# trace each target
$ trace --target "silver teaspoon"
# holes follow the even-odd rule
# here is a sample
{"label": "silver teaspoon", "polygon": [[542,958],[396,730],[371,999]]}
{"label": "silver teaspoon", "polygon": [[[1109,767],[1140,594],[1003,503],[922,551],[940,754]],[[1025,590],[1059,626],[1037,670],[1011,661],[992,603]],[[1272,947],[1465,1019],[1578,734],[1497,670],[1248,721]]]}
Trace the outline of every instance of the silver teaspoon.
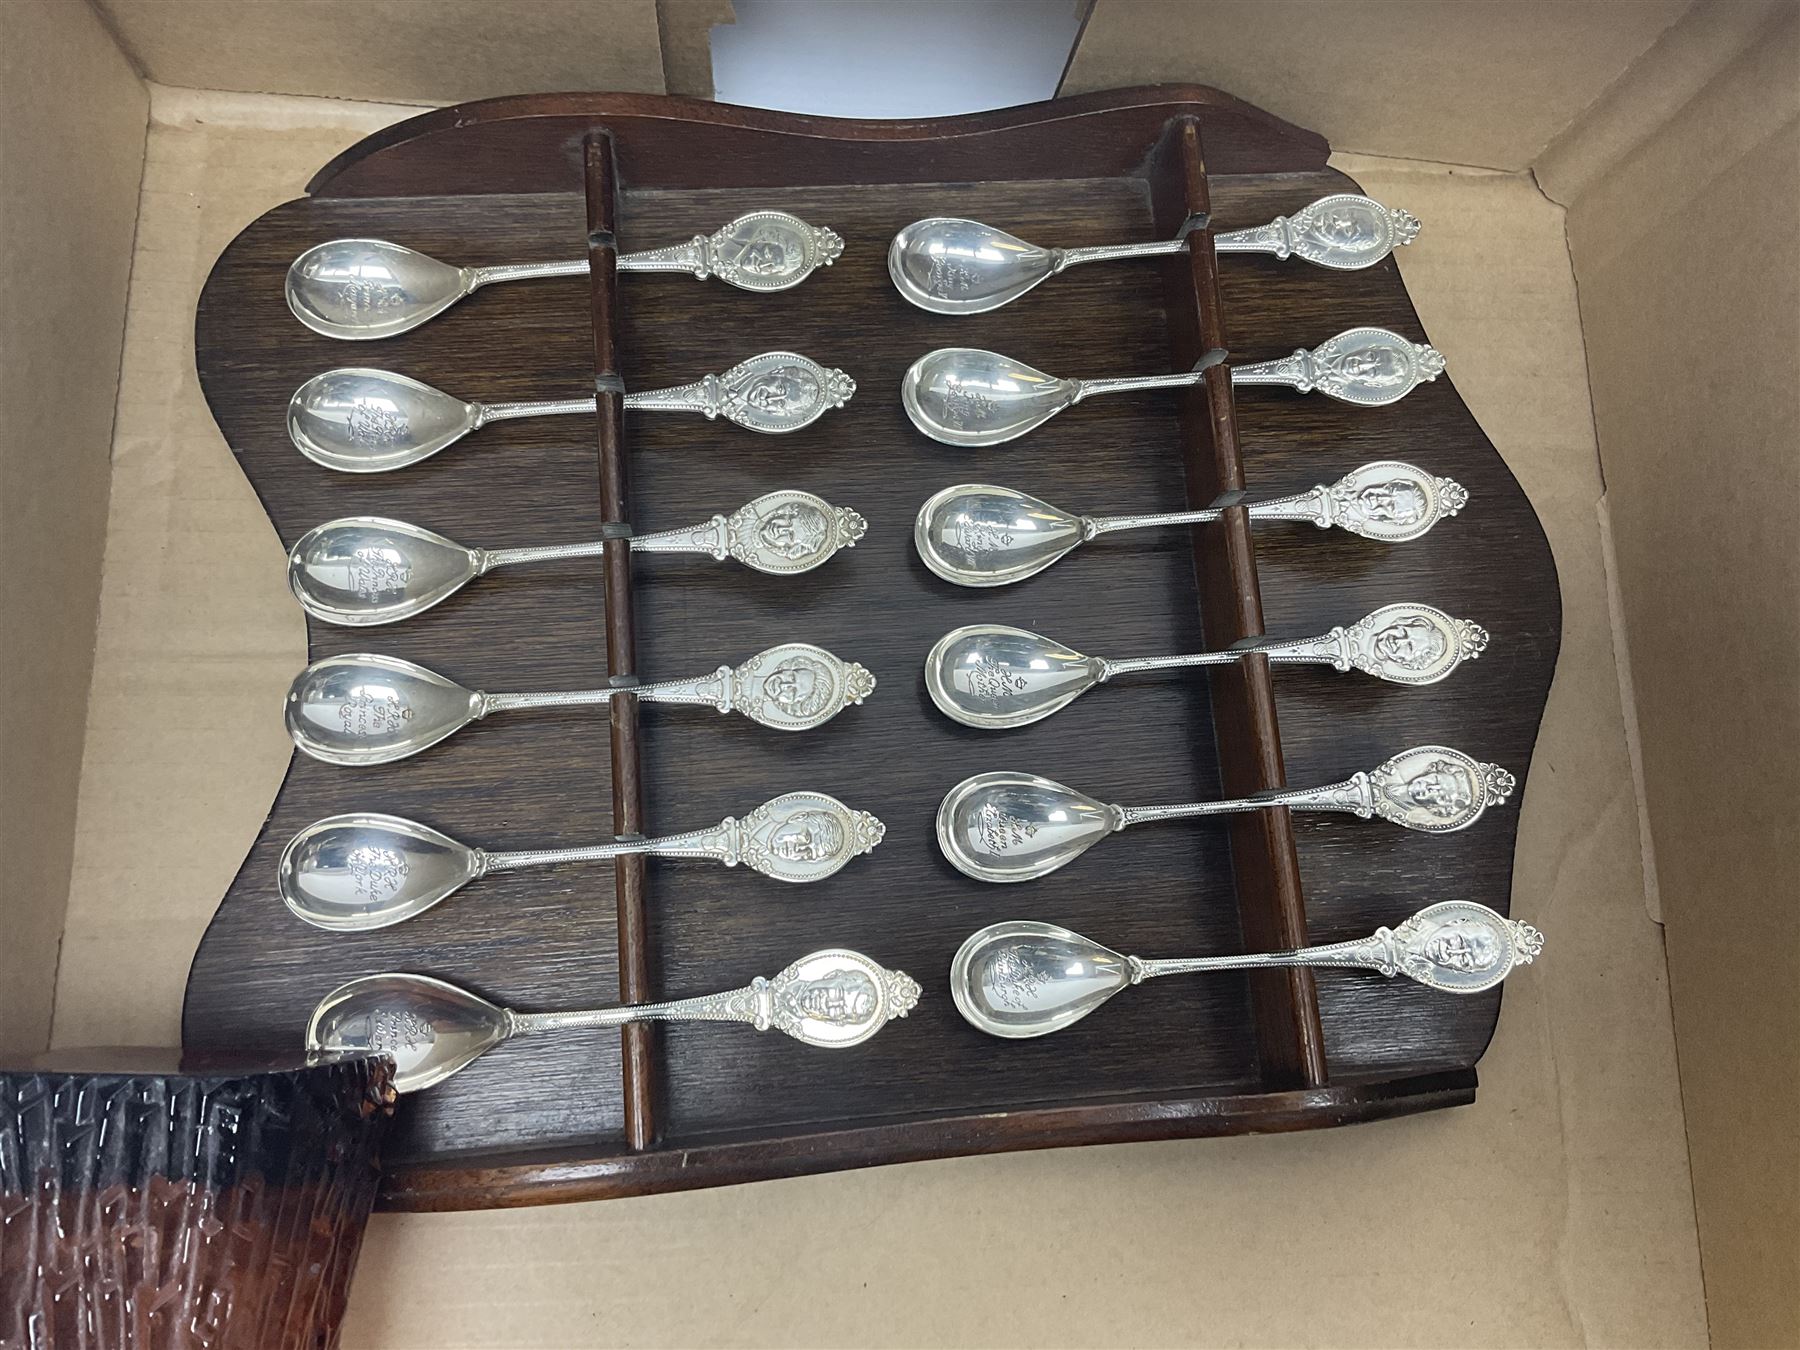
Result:
{"label": "silver teaspoon", "polygon": [[[965,587],[1003,586],[1037,574],[1080,545],[1103,534],[1130,529],[1215,522],[1224,516],[1218,509],[1117,517],[1079,517],[1015,489],[982,484],[959,484],[938,492],[922,506],[915,523],[914,542],[922,560],[939,577]],[[1302,493],[1246,505],[1251,520],[1308,521],[1321,528],[1339,527],[1364,537],[1397,544],[1420,537],[1440,520],[1458,514],[1470,497],[1460,484],[1397,461],[1379,461],[1363,465],[1332,484],[1320,485]]]}
{"label": "silver teaspoon", "polygon": [[[508,565],[600,556],[606,547],[604,541],[495,550],[469,548],[432,531],[405,522],[377,517],[346,517],[323,524],[304,534],[289,552],[289,587],[310,615],[337,625],[363,627],[392,623],[425,611],[491,570]],[[698,553],[720,560],[730,557],[759,572],[785,575],[808,571],[863,539],[868,522],[850,507],[834,507],[815,495],[790,489],[761,495],[728,516],[716,515],[701,524],[630,538],[633,553]]]}
{"label": "silver teaspoon", "polygon": [[[888,270],[899,293],[914,305],[937,314],[960,315],[991,311],[1014,301],[1053,275],[1083,263],[1174,254],[1186,250],[1188,237],[1134,244],[1066,249],[1044,249],[993,227],[969,219],[936,217],[917,221],[897,233],[888,252]],[[1339,194],[1320,199],[1290,217],[1279,217],[1266,225],[1214,235],[1217,253],[1267,253],[1283,259],[1294,256],[1327,268],[1350,270],[1369,267],[1418,236],[1421,223],[1407,211],[1389,209],[1363,195]]]}
{"label": "silver teaspoon", "polygon": [[[954,446],[973,448],[999,444],[1020,437],[1072,405],[1094,395],[1191,386],[1204,380],[1204,371],[1094,380],[1059,379],[996,352],[972,348],[942,348],[924,355],[908,369],[901,384],[902,403],[915,426],[929,437]],[[1233,385],[1285,385],[1304,393],[1316,390],[1337,400],[1366,407],[1395,403],[1420,384],[1436,379],[1446,366],[1437,350],[1376,327],[1345,331],[1309,352],[1301,348],[1290,356],[1230,369]]]}
{"label": "silver teaspoon", "polygon": [[1340,626],[1316,637],[1265,641],[1228,651],[1120,660],[1084,655],[1038,634],[1000,624],[975,624],[950,631],[933,646],[925,661],[925,685],[936,706],[954,721],[983,730],[1020,727],[1049,717],[1092,688],[1122,674],[1181,667],[1232,664],[1257,651],[1276,663],[1324,664],[1343,672],[1353,668],[1393,683],[1422,686],[1443,680],[1465,660],[1476,659],[1489,643],[1489,634],[1479,625],[1424,604],[1406,603],[1384,606],[1347,628]]}
{"label": "silver teaspoon", "polygon": [[953,1000],[965,1019],[981,1030],[1002,1038],[1031,1038],[1059,1031],[1082,1019],[1126,987],[1159,976],[1209,971],[1302,966],[1361,968],[1389,977],[1401,974],[1442,993],[1476,994],[1498,985],[1516,966],[1532,964],[1545,942],[1539,930],[1474,902],[1450,901],[1429,905],[1392,929],[1382,927],[1363,939],[1280,952],[1204,958],[1147,960],[1121,954],[1067,929],[1028,920],[992,924],[970,935],[954,957],[949,974]]}
{"label": "silver teaspoon", "polygon": [[819,881],[836,873],[851,859],[876,847],[886,830],[881,821],[819,792],[794,792],[770,800],[741,819],[729,817],[714,827],[661,838],[621,840],[599,846],[492,853],[468,846],[422,824],[385,814],[359,813],[327,817],[299,832],[283,850],[278,869],[279,891],[294,915],[316,926],[341,931],[362,931],[390,926],[421,913],[473,881],[491,873],[529,867],[605,860],[627,855],[711,859],[732,867],[740,863],[775,879],[798,883]]}
{"label": "silver teaspoon", "polygon": [[[298,748],[314,758],[333,764],[356,766],[388,763],[420,753],[474,721],[500,711],[604,704],[622,691],[616,688],[542,693],[497,694],[468,689],[414,662],[382,655],[350,654],[314,661],[293,682],[284,705],[287,730]],[[699,678],[656,682],[634,690],[640,701],[708,705],[723,713],[736,711],[761,725],[798,732],[823,724],[852,703],[859,704],[874,690],[876,679],[866,668],[808,643],[787,643],[767,649],[734,668],[725,664]]]}
{"label": "silver teaspoon", "polygon": [[[411,331],[482,287],[500,282],[588,274],[588,260],[475,267],[456,267],[399,244],[376,239],[350,238],[320,243],[302,253],[289,267],[284,288],[289,309],[305,326],[326,337],[348,340],[379,339]],[[712,275],[740,289],[758,292],[780,291],[799,284],[819,266],[829,266],[842,254],[843,240],[829,228],[813,227],[783,211],[753,211],[740,216],[710,236],[698,235],[683,244],[619,255],[616,265],[621,272],[687,272],[702,280]]]}
{"label": "silver teaspoon", "polygon": [[[327,468],[354,473],[388,472],[422,461],[490,422],[527,417],[594,413],[595,398],[487,404],[467,402],[403,375],[377,369],[351,367],[322,372],[299,387],[289,401],[286,424],[291,438],[304,455]],[[829,409],[843,406],[855,392],[855,382],[841,370],[826,368],[796,353],[774,351],[755,356],[724,372],[678,387],[624,395],[626,410],[700,413],[711,420],[720,416],[751,430],[773,434],[793,432],[811,424]]]}
{"label": "silver teaspoon", "polygon": [[1324,787],[1268,792],[1237,800],[1129,808],[1100,802],[1050,779],[1008,771],[982,773],[962,781],[945,796],[936,817],[936,834],[944,856],[963,873],[980,880],[1005,883],[1036,879],[1067,865],[1107,835],[1132,825],[1169,819],[1216,815],[1275,807],[1346,812],[1365,819],[1375,816],[1416,831],[1441,835],[1472,825],[1489,807],[1506,801],[1515,786],[1514,776],[1498,766],[1479,762],[1455,749],[1428,744],[1402,752],[1370,771]]}
{"label": "silver teaspoon", "polygon": [[748,1023],[758,1031],[775,1029],[806,1044],[822,1048],[845,1048],[869,1039],[890,1020],[906,1017],[921,995],[920,985],[903,972],[888,970],[858,952],[828,948],[801,958],[770,979],[757,977],[747,987],[688,999],[584,1011],[521,1013],[495,1005],[457,986],[425,976],[399,973],[372,975],[342,985],[319,1002],[307,1024],[306,1039],[309,1050],[352,1054],[385,1053],[396,1061],[395,1089],[403,1093],[417,1092],[443,1081],[504,1040],[517,1035],[568,1029],[592,1029],[653,1020],[727,1021]]}

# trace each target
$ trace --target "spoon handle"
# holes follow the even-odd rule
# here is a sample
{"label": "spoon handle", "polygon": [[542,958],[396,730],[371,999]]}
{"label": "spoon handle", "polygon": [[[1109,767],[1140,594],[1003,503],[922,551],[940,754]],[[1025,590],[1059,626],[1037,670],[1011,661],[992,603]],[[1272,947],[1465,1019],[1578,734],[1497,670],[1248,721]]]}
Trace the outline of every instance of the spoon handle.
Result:
{"label": "spoon handle", "polygon": [[720,993],[664,1002],[593,1010],[537,1013],[508,1012],[508,1035],[567,1029],[602,1028],[649,1020],[733,1021],[755,1024],[759,1016],[759,987],[767,983],[760,977],[753,985]]}
{"label": "spoon handle", "polygon": [[634,854],[663,857],[706,858],[735,862],[737,858],[735,820],[728,819],[720,824],[709,828],[653,839],[632,839],[588,847],[496,853],[478,851],[481,874],[531,867],[606,860]]}
{"label": "spoon handle", "polygon": [[1351,661],[1347,630],[1340,626],[1323,635],[1297,639],[1269,640],[1227,651],[1117,660],[1099,658],[1099,679],[1102,684],[1116,675],[1164,669],[1231,664],[1253,653],[1262,653],[1273,663],[1306,663],[1331,665],[1340,670],[1349,670]]}
{"label": "spoon handle", "polygon": [[1161,976],[1210,971],[1283,967],[1350,967],[1374,970],[1391,977],[1401,969],[1400,953],[1391,930],[1384,926],[1368,937],[1332,944],[1278,952],[1197,958],[1149,960],[1127,956],[1133,984]]}
{"label": "spoon handle", "polygon": [[647,411],[697,412],[715,418],[725,407],[725,394],[718,375],[708,375],[697,381],[669,388],[628,393],[624,396],[623,405],[626,410]]}
{"label": "spoon handle", "polygon": [[731,555],[729,522],[727,517],[721,514],[698,524],[635,537],[631,540],[632,551],[648,553],[700,553],[722,560]]}
{"label": "spoon handle", "polygon": [[1052,274],[1058,273],[1070,267],[1087,263],[1144,257],[1165,256],[1186,251],[1188,244],[1187,235],[1176,239],[1130,244],[1053,250]]}
{"label": "spoon handle", "polygon": [[1342,782],[1316,788],[1275,791],[1241,799],[1159,806],[1120,808],[1121,827],[1163,820],[1244,812],[1279,806],[1301,809],[1345,811],[1366,819],[1375,813],[1373,790],[1367,773],[1359,773]]}
{"label": "spoon handle", "polygon": [[1204,380],[1204,370],[1156,375],[1075,381],[1071,405],[1094,395],[1192,386]]}
{"label": "spoon handle", "polygon": [[475,429],[496,421],[542,416],[591,414],[596,411],[596,400],[590,397],[584,399],[478,404],[474,424]]}
{"label": "spoon handle", "polygon": [[1391,209],[1361,195],[1340,194],[1317,200],[1290,217],[1280,216],[1260,226],[1214,234],[1214,249],[1218,254],[1253,253],[1268,254],[1284,260],[1292,255],[1334,269],[1354,270],[1374,265],[1399,247],[1412,243],[1420,231],[1421,222],[1405,210]]}
{"label": "spoon handle", "polygon": [[1129,516],[1101,517],[1082,517],[1083,540],[1090,540],[1102,534],[1116,531],[1152,527],[1216,522],[1224,513],[1216,508],[1190,511]]}
{"label": "spoon handle", "polygon": [[606,545],[603,540],[573,544],[523,547],[507,549],[476,551],[476,567],[478,576],[499,567],[517,564],[603,556]]}
{"label": "spoon handle", "polygon": [[710,241],[707,235],[697,234],[690,239],[678,244],[618,255],[617,270],[624,272],[687,272],[698,279],[706,279],[711,273]]}
{"label": "spoon handle", "polygon": [[[1251,520],[1290,520],[1309,521],[1325,529],[1334,522],[1329,489],[1321,485],[1299,494],[1248,504],[1246,508]],[[1122,530],[1216,522],[1225,515],[1222,509],[1209,508],[1188,511],[1129,516],[1083,518],[1083,538],[1088,541],[1101,534]]]}
{"label": "spoon handle", "polygon": [[586,275],[590,269],[589,262],[585,259],[575,261],[530,263],[488,266],[469,269],[469,291],[472,292],[487,285],[520,280],[565,276]]}

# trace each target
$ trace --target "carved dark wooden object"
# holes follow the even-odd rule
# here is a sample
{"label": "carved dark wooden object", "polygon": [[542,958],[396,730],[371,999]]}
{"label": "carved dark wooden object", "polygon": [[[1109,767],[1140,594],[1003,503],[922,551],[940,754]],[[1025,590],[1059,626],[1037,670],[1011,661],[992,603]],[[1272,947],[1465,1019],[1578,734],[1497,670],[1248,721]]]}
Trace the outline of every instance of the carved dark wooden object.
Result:
{"label": "carved dark wooden object", "polygon": [[[1113,375],[1273,357],[1363,323],[1426,338],[1392,262],[1350,275],[1258,258],[1215,259],[1205,228],[1252,225],[1352,183],[1326,168],[1324,141],[1206,88],[1161,86],[929,123],[844,123],[645,96],[530,96],[427,114],[365,140],[233,242],[200,299],[197,366],[212,409],[285,544],[332,515],[392,514],[486,547],[585,539],[614,517],[647,531],[700,520],[780,485],[813,490],[870,518],[867,540],[808,576],[781,581],[703,559],[613,557],[493,575],[411,623],[362,632],[312,625],[311,652],[390,651],[486,689],[574,687],[702,670],[788,636],[817,642],[876,671],[876,696],[819,731],[791,738],[702,712],[613,705],[609,748],[591,711],[499,717],[410,762],[355,772],[299,759],[195,958],[184,1025],[192,1046],[291,1046],[316,998],[342,980],[385,968],[432,972],[528,1009],[699,993],[772,972],[814,946],[848,944],[922,980],[926,998],[908,1019],[843,1055],[719,1025],[519,1040],[405,1107],[384,1203],[409,1209],[518,1204],[690,1187],[956,1153],[1339,1124],[1471,1101],[1500,993],[1462,1000],[1370,976],[1285,974],[1160,981],[1054,1039],[1002,1044],[963,1025],[947,997],[947,961],[969,930],[1002,917],[1046,918],[1143,955],[1219,952],[1354,937],[1448,895],[1508,908],[1517,799],[1463,834],[1434,839],[1348,818],[1259,815],[1143,828],[1039,884],[1002,888],[966,881],[937,856],[930,821],[942,792],[976,767],[1026,767],[1115,801],[1175,801],[1341,778],[1415,742],[1446,741],[1524,776],[1555,661],[1561,616],[1549,547],[1524,495],[1445,378],[1380,411],[1271,389],[1234,394],[1222,367],[1193,392],[1095,400],[1008,446],[971,454],[925,441],[907,423],[895,395],[902,370],[934,345],[986,345],[1062,375]],[[399,928],[347,937],[292,921],[273,895],[274,858],[296,828],[335,810],[388,809],[496,849],[701,826],[801,785],[830,792],[889,823],[882,848],[825,883],[800,889],[698,863],[619,864],[609,899],[603,867],[499,874]],[[785,438],[674,415],[619,417],[603,393],[597,443],[570,418],[498,423],[419,467],[362,479],[320,470],[287,444],[281,408],[300,381],[333,364],[387,365],[471,399],[571,396],[615,369],[630,389],[675,384],[779,346],[849,369],[861,388],[847,408]],[[1495,645],[1447,684],[1418,690],[1263,662],[1103,690],[1050,721],[998,737],[955,728],[928,705],[919,662],[943,630],[979,618],[1018,623],[1108,655],[1148,654],[1320,631],[1395,599],[1420,599],[1487,625]],[[929,576],[910,548],[911,519],[926,495],[955,480],[1005,482],[1079,511],[1124,513],[1297,491],[1376,457],[1402,457],[1464,482],[1474,499],[1462,516],[1401,548],[1231,514],[1218,526],[1110,537],[1028,584],[962,592]],[[402,339],[349,345],[309,335],[284,311],[280,277],[302,247],[341,234],[381,235],[472,265],[569,256],[587,235],[594,277],[494,288]],[[1200,229],[1185,256],[1076,269],[1001,312],[957,321],[915,311],[891,290],[884,249],[899,226],[926,214],[970,214],[1044,243],[1079,246]],[[845,235],[845,257],[795,290],[762,298],[676,276],[615,276],[609,252],[683,240],[753,206],[778,206]]]}

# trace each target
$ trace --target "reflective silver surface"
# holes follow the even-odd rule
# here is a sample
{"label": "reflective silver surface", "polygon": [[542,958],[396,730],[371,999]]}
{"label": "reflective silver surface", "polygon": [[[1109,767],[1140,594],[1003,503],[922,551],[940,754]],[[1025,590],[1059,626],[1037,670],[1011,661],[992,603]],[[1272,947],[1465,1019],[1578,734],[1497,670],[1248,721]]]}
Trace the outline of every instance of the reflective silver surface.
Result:
{"label": "reflective silver surface", "polygon": [[[926,435],[947,444],[971,448],[996,445],[1022,436],[1063,410],[1093,395],[1190,386],[1204,379],[1204,370],[1150,376],[1081,380],[1060,379],[1001,354],[980,348],[940,348],[918,359],[902,377],[901,401],[914,425]],[[1360,328],[1347,331],[1309,351],[1302,349],[1285,358],[1230,369],[1233,385],[1285,385],[1303,393],[1315,390],[1343,402],[1375,407],[1398,401],[1419,384],[1435,379],[1444,369],[1444,358],[1434,349],[1382,329]]]}
{"label": "reflective silver surface", "polygon": [[1002,586],[1037,574],[1088,539],[1085,521],[1024,492],[1000,486],[970,483],[945,488],[924,502],[915,521],[914,542],[920,557],[934,574],[955,584],[976,587]]}
{"label": "reflective silver surface", "polygon": [[890,276],[901,295],[916,306],[938,314],[959,315],[992,311],[1020,297],[1049,277],[1079,263],[1115,259],[1166,255],[1186,250],[1186,239],[1119,246],[1076,249],[1048,249],[1033,245],[1002,230],[969,219],[938,217],[917,221],[902,229],[893,239],[887,256]]}
{"label": "reflective silver surface", "polygon": [[432,608],[485,570],[483,552],[466,547],[427,529],[397,520],[363,516],[333,520],[304,533],[288,553],[289,588],[308,613],[325,621],[346,626],[374,626],[398,621]]}
{"label": "reflective silver surface", "polygon": [[1108,834],[1135,824],[1287,806],[1292,809],[1345,812],[1366,819],[1375,816],[1413,830],[1434,834],[1455,832],[1471,825],[1490,807],[1508,800],[1516,781],[1505,769],[1446,746],[1424,745],[1400,753],[1368,772],[1317,788],[1276,790],[1241,799],[1127,808],[1100,802],[1053,780],[1011,771],[978,773],[954,787],[942,801],[936,819],[937,839],[946,858],[969,877],[992,882],[1018,882],[1044,876],[1071,862]]}
{"label": "reflective silver surface", "polygon": [[[285,704],[285,724],[297,747],[317,760],[350,766],[386,763],[416,755],[470,723],[496,712],[535,708],[602,705],[622,691],[615,688],[544,693],[494,694],[468,689],[414,662],[380,655],[350,654],[315,661],[294,679]],[[789,643],[771,647],[735,667],[723,666],[695,679],[662,681],[637,687],[639,701],[711,706],[721,712],[737,712],[762,725],[790,732],[820,726],[852,703],[859,704],[875,689],[875,677],[865,668],[809,643]]]}
{"label": "reflective silver surface", "polygon": [[[288,435],[303,454],[325,467],[352,473],[388,472],[420,462],[491,422],[537,416],[593,414],[595,398],[486,404],[464,401],[409,377],[379,369],[348,367],[327,371],[303,383],[291,397],[287,412]],[[625,410],[699,413],[709,419],[722,417],[751,430],[777,435],[806,427],[830,409],[843,406],[855,392],[855,382],[841,370],[827,368],[795,352],[763,352],[719,374],[678,387],[625,394]]]}
{"label": "reflective silver surface", "polygon": [[[599,556],[605,547],[601,542],[495,550],[471,549],[421,527],[381,517],[347,517],[318,526],[301,537],[289,552],[289,587],[310,615],[343,626],[376,626],[409,618],[444,600],[474,578],[504,565]],[[756,498],[728,516],[719,514],[697,525],[631,538],[633,552],[700,553],[721,560],[730,557],[760,572],[783,575],[808,571],[865,537],[868,523],[853,509],[833,506],[810,493],[782,489]]]}
{"label": "reflective silver surface", "polygon": [[999,624],[971,624],[946,633],[928,653],[925,664],[926,687],[937,708],[957,722],[980,729],[1004,729],[1028,724],[1054,714],[1087,690],[1123,674],[1162,669],[1231,664],[1256,651],[1275,663],[1324,664],[1341,671],[1355,669],[1393,683],[1424,686],[1444,679],[1463,661],[1477,658],[1490,642],[1486,629],[1426,605],[1406,603],[1382,607],[1349,627],[1337,627],[1317,637],[1264,641],[1232,651],[1119,660],[1089,656],[1033,632]]}
{"label": "reflective silver surface", "polygon": [[[955,584],[974,587],[1003,586],[1037,574],[1083,543],[1103,534],[1130,529],[1213,522],[1224,514],[1216,509],[1115,517],[1076,516],[1028,494],[1007,487],[969,483],[945,488],[923,503],[915,522],[914,545],[932,573]],[[1440,520],[1458,513],[1469,499],[1459,483],[1397,461],[1378,461],[1361,466],[1332,484],[1317,486],[1303,493],[1247,504],[1247,514],[1255,521],[1285,520],[1310,522],[1321,528],[1337,527],[1365,537],[1396,544],[1420,537]]]}
{"label": "reflective silver surface", "polygon": [[1022,773],[998,771],[976,774],[954,787],[942,801],[936,819],[936,835],[945,858],[967,875],[983,881],[1006,883],[1035,879],[1065,866],[1107,835],[1125,827],[1122,808],[1097,801],[1053,780]]}
{"label": "reflective silver surface", "polygon": [[1283,952],[1202,958],[1150,960],[1126,956],[1062,927],[1030,921],[1005,921],[978,930],[964,942],[951,963],[950,978],[953,1000],[964,1018],[979,1029],[1002,1038],[1030,1038],[1056,1032],[1082,1019],[1124,988],[1158,976],[1209,971],[1303,966],[1368,969],[1387,977],[1403,975],[1443,993],[1474,994],[1498,985],[1516,966],[1530,964],[1542,950],[1544,936],[1532,926],[1472,902],[1450,901],[1427,906],[1391,930],[1382,926],[1368,938]]}
{"label": "reflective silver surface", "polygon": [[[1123,245],[1054,250],[1036,246],[994,227],[964,218],[935,217],[911,223],[895,236],[888,253],[888,270],[898,292],[914,305],[938,314],[961,315],[991,311],[1015,300],[1051,276],[1081,263],[1174,254],[1186,250],[1187,238]],[[1420,222],[1406,211],[1392,211],[1367,197],[1343,193],[1318,200],[1290,217],[1278,217],[1267,225],[1215,235],[1217,253],[1268,253],[1284,259],[1292,255],[1324,267],[1347,270],[1369,267],[1417,236]]]}
{"label": "reflective silver surface", "polygon": [[[348,340],[380,339],[412,330],[481,287],[500,282],[588,273],[588,260],[458,268],[396,243],[376,239],[350,238],[324,242],[303,252],[289,267],[284,289],[290,311],[307,327],[327,337]],[[832,230],[812,227],[784,211],[753,211],[740,216],[710,236],[699,235],[678,245],[621,255],[616,262],[620,271],[688,272],[699,278],[714,276],[742,289],[761,292],[784,290],[799,283],[819,265],[830,266],[842,252],[843,242]]]}
{"label": "reflective silver surface", "polygon": [[1406,210],[1388,208],[1360,194],[1334,194],[1313,202],[1290,217],[1278,217],[1264,225],[1214,234],[1214,247],[1217,254],[1260,253],[1283,259],[1294,257],[1332,270],[1357,270],[1374,265],[1395,250],[1416,240],[1422,223]]}
{"label": "reflective silver surface", "polygon": [[793,792],[772,799],[741,818],[728,817],[714,827],[659,838],[623,840],[589,847],[493,852],[472,848],[422,824],[385,814],[359,813],[328,817],[299,832],[283,850],[278,869],[278,890],[291,913],[315,926],[341,931],[364,931],[396,924],[434,906],[470,882],[489,873],[520,868],[606,860],[630,854],[714,860],[729,866],[742,864],[777,880],[805,884],[833,875],[855,856],[872,851],[886,832],[882,822],[823,793]]}
{"label": "reflective silver surface", "polygon": [[519,1034],[619,1026],[638,1021],[729,1021],[749,1024],[757,1031],[777,1030],[803,1043],[820,1048],[845,1048],[865,1041],[893,1019],[906,1017],[923,991],[905,972],[887,969],[858,952],[837,948],[816,951],[795,961],[772,978],[757,977],[747,986],[715,994],[658,1003],[566,1012],[522,1013],[501,1007],[446,982],[419,975],[388,973],[351,981],[328,994],[316,1007],[305,1030],[308,1048],[316,1052],[390,1055],[396,1063],[395,1087],[403,1094],[426,1089],[450,1076],[499,1043]]}

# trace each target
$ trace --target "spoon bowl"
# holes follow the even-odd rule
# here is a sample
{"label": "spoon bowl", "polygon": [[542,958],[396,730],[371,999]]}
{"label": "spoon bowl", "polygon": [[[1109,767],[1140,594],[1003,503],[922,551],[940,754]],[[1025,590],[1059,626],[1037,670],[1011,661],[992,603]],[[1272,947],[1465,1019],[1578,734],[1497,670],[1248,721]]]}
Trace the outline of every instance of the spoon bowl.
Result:
{"label": "spoon bowl", "polygon": [[933,646],[925,661],[926,688],[937,707],[953,720],[980,729],[1005,729],[1031,724],[1055,713],[1104,679],[1104,663],[1034,633],[1005,625],[979,624],[951,630]]}
{"label": "spoon bowl", "polygon": [[942,801],[936,819],[936,833],[942,852],[959,870],[982,881],[1009,883],[1033,880],[1066,865],[1109,834],[1125,826],[1121,808],[1100,802],[1052,780],[1016,772],[996,771],[974,775],[953,788]]}
{"label": "spoon bowl", "polygon": [[278,890],[289,911],[317,927],[346,932],[366,931],[396,924],[427,910],[484,873],[487,861],[482,854],[424,825],[386,814],[358,813],[325,818],[299,832],[283,850],[278,867]]}
{"label": "spoon bowl", "polygon": [[287,412],[287,429],[296,447],[312,461],[340,472],[373,473],[395,470],[428,458],[481,426],[482,409],[404,375],[370,368],[348,367],[323,372],[302,384],[291,397]]}
{"label": "spoon bowl", "polygon": [[418,614],[443,601],[483,571],[481,554],[429,530],[397,520],[367,516],[337,519],[310,530],[296,542],[289,555],[288,578],[291,591],[308,611],[330,622],[348,626],[371,626],[389,623]]}
{"label": "spoon bowl", "polygon": [[394,1088],[402,1094],[428,1089],[459,1071],[508,1036],[510,1012],[453,985],[421,975],[382,974],[352,981],[331,992],[316,1007],[306,1027],[306,1044],[312,1052],[355,1054],[383,1053],[392,1057],[396,1065]]}
{"label": "spoon bowl", "polygon": [[966,315],[994,310],[1020,297],[1060,270],[1057,252],[1031,244],[997,228],[970,219],[941,217],[919,220],[901,230],[891,242],[887,266],[895,286],[908,301],[928,311],[948,315]]}
{"label": "spoon bowl", "polygon": [[345,340],[379,339],[403,333],[434,317],[467,295],[476,285],[475,269],[456,267],[402,245],[378,239],[348,238],[318,244],[299,255],[287,270],[285,293],[289,309],[305,326],[324,336]]}
{"label": "spoon bowl", "polygon": [[909,368],[902,380],[901,400],[914,425],[927,435],[946,444],[963,447],[991,446],[1022,436],[1077,401],[1082,394],[1077,381],[1059,379],[999,353],[975,348],[942,348],[926,354]]}
{"label": "spoon bowl", "polygon": [[928,568],[940,578],[965,586],[991,587],[1011,584],[1041,572],[1084,542],[1087,536],[1084,521],[1028,494],[1008,488],[980,483],[949,487],[933,495],[920,509],[914,529],[915,547]]}
{"label": "spoon bowl", "polygon": [[411,661],[381,655],[357,653],[328,658],[312,663],[293,680],[284,706],[285,725],[298,748],[315,758],[338,765],[363,766],[392,762],[424,751],[485,714],[483,695]]}
{"label": "spoon bowl", "polygon": [[958,950],[949,969],[952,999],[964,1018],[979,1029],[1001,1038],[1020,1039],[1047,1035],[1081,1020],[1134,981],[1129,958],[1067,929],[1035,921],[1008,921],[988,926],[971,935]]}

